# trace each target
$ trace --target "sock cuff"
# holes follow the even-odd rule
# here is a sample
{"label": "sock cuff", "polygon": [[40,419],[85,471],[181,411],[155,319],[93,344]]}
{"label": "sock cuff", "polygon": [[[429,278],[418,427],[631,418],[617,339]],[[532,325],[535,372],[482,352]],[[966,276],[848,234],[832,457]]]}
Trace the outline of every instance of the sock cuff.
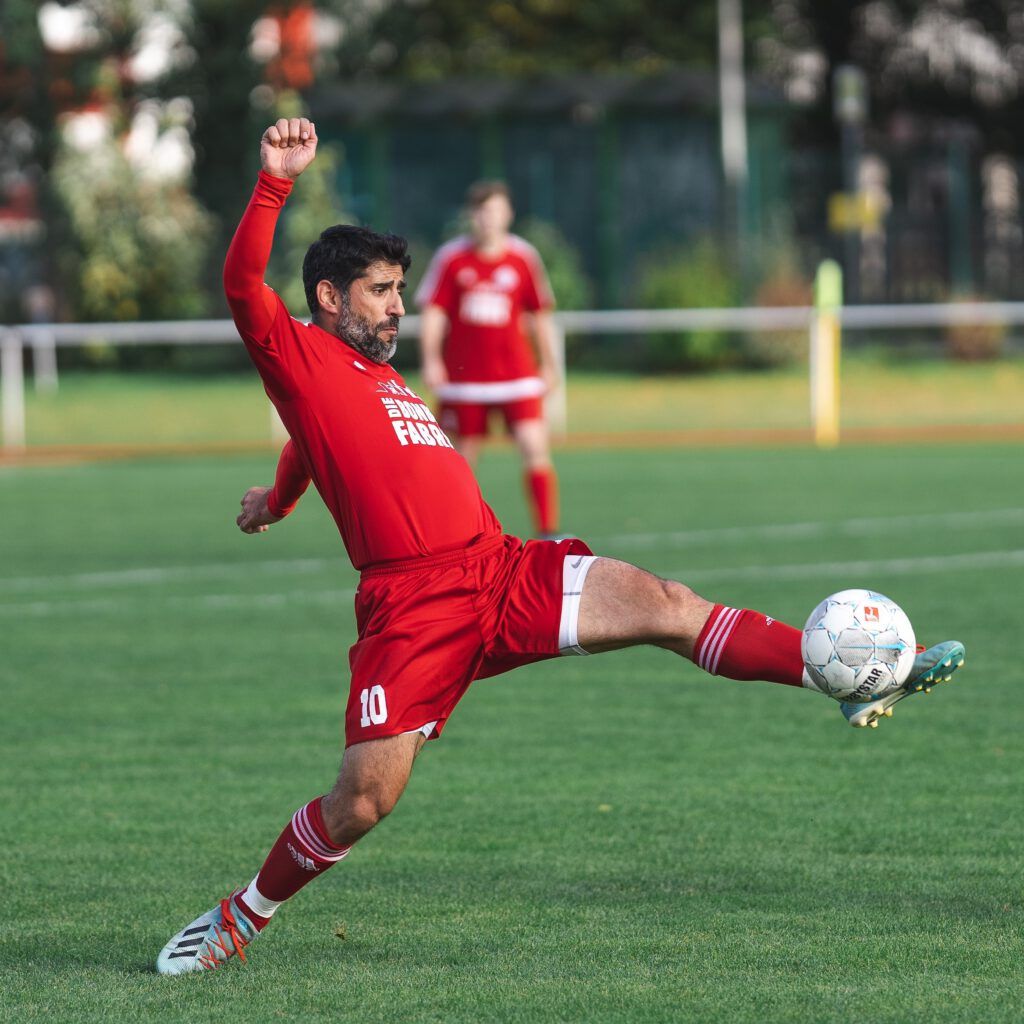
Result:
{"label": "sock cuff", "polygon": [[334,863],[341,860],[348,854],[350,847],[336,847],[331,843],[324,824],[320,807],[321,797],[318,797],[298,809],[293,816],[291,822],[292,830],[309,855],[318,860],[330,863]]}
{"label": "sock cuff", "polygon": [[710,674],[716,674],[722,654],[732,634],[739,622],[744,610],[722,605],[716,604],[713,609],[698,638],[694,650],[694,662]]}
{"label": "sock cuff", "polygon": [[243,910],[248,910],[251,915],[259,920],[252,922],[260,926],[270,919],[283,902],[271,900],[262,894],[258,889],[259,875],[258,873],[243,891],[239,893],[237,898],[243,905]]}

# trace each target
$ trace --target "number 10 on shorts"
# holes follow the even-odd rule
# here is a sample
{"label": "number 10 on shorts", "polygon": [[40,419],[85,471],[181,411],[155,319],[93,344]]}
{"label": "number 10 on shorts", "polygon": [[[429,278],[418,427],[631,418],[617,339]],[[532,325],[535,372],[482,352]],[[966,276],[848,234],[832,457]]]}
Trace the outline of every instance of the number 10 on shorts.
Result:
{"label": "number 10 on shorts", "polygon": [[371,725],[380,725],[386,722],[388,714],[385,694],[382,686],[375,685],[370,688],[362,690],[360,695],[361,707],[361,714],[360,725],[365,728]]}

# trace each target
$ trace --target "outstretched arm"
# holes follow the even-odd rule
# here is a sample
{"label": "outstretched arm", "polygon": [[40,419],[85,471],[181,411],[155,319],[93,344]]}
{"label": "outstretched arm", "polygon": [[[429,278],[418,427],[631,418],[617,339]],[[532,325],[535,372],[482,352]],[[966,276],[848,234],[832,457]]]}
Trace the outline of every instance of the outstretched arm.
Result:
{"label": "outstretched arm", "polygon": [[258,344],[266,341],[277,310],[277,297],[264,281],[277,219],[296,179],[315,157],[317,139],[314,124],[305,118],[282,119],[266,129],[261,140],[261,171],[252,196],[229,248],[224,269],[224,287],[232,315],[243,337]]}
{"label": "outstretched arm", "polygon": [[280,455],[273,488],[255,487],[249,489],[240,501],[242,510],[235,522],[244,533],[265,533],[270,525],[278,522],[292,512],[310,482],[310,476],[303,460],[293,442],[289,440]]}

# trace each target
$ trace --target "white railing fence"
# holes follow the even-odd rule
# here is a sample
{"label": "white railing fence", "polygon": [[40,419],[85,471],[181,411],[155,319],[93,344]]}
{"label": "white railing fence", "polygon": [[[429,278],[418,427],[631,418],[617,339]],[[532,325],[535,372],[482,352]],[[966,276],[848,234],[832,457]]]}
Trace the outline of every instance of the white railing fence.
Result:
{"label": "white railing fence", "polygon": [[[57,389],[57,349],[97,343],[131,346],[157,344],[188,345],[236,343],[239,337],[231,320],[49,324],[20,324],[0,328],[0,447],[9,451],[24,448],[26,437],[24,350],[32,348],[35,387],[41,391]],[[643,334],[662,331],[716,330],[758,332],[805,330],[812,351],[819,313],[812,307],[766,307],[758,308],[587,311],[557,313],[555,317],[560,353],[564,369],[565,337],[571,334]],[[968,303],[842,306],[838,319],[843,330],[930,328],[957,325],[1024,325],[1024,303]],[[555,432],[564,432],[566,425],[565,389],[551,397],[549,410]],[[820,386],[810,380],[809,424],[820,414]],[[403,336],[418,336],[419,316],[407,316],[403,321]],[[273,436],[279,436],[279,424],[271,418]]]}

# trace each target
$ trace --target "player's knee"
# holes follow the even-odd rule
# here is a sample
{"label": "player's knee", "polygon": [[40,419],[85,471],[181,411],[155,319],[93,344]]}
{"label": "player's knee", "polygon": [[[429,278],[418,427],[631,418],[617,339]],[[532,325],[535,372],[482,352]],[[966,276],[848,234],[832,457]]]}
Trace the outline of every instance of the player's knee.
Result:
{"label": "player's knee", "polygon": [[330,840],[340,843],[354,841],[354,837],[365,835],[392,811],[397,802],[397,797],[384,788],[370,788],[354,793],[348,793],[336,801],[322,805],[325,824]]}
{"label": "player's knee", "polygon": [[389,801],[380,791],[361,795],[354,798],[349,809],[349,816],[352,826],[356,830],[368,832],[394,808],[394,801]]}
{"label": "player's knee", "polygon": [[684,584],[673,580],[659,579],[666,632],[672,634],[676,632],[678,626],[687,620],[695,604],[703,600]]}

